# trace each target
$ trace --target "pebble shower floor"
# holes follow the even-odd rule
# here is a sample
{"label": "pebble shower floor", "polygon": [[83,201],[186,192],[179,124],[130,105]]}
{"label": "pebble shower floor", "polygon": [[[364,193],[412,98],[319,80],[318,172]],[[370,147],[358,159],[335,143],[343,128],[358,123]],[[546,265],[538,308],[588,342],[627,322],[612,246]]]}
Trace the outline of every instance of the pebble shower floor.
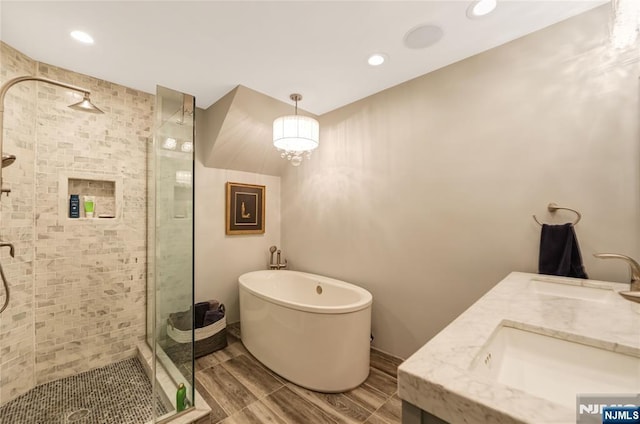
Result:
{"label": "pebble shower floor", "polygon": [[[54,381],[38,386],[28,392],[0,407],[0,424],[138,424],[152,421],[152,391],[151,384],[138,358],[130,358],[104,367]],[[163,404],[159,401],[153,402],[156,406],[156,415],[160,416],[168,412]]]}

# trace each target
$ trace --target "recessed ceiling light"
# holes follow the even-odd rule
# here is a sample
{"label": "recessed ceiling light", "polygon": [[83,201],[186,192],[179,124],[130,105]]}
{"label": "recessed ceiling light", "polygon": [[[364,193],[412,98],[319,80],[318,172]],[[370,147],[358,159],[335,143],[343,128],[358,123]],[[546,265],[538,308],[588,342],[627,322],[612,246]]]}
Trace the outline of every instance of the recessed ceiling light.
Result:
{"label": "recessed ceiling light", "polygon": [[386,61],[387,57],[385,54],[380,53],[376,53],[371,55],[370,55],[368,59],[368,64],[372,66],[379,66],[383,64]]}
{"label": "recessed ceiling light", "polygon": [[94,40],[92,36],[85,32],[83,31],[75,30],[70,33],[71,37],[80,42],[86,44],[93,44]]}
{"label": "recessed ceiling light", "polygon": [[404,43],[406,47],[413,49],[422,49],[431,46],[440,40],[443,36],[443,30],[438,26],[429,24],[425,24],[416,27],[407,32],[404,38]]}
{"label": "recessed ceiling light", "polygon": [[497,0],[477,0],[470,4],[470,5],[467,9],[467,16],[470,18],[475,18],[484,16],[492,12],[496,8],[497,4]]}

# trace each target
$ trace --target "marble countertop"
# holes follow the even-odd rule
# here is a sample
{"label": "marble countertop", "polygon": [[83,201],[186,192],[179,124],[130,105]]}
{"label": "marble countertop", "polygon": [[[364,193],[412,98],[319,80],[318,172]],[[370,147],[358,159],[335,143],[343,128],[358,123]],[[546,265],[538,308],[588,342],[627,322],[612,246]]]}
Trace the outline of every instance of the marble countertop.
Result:
{"label": "marble countertop", "polygon": [[629,290],[628,284],[545,276],[536,274],[513,272],[505,278],[402,364],[398,369],[398,381],[400,398],[450,423],[575,423],[575,409],[546,400],[484,378],[470,371],[473,361],[497,328],[504,324],[510,326],[635,356],[640,357],[640,304],[629,301],[616,294],[611,297],[611,304],[535,293],[530,288],[531,280],[545,281],[612,289],[616,291]]}

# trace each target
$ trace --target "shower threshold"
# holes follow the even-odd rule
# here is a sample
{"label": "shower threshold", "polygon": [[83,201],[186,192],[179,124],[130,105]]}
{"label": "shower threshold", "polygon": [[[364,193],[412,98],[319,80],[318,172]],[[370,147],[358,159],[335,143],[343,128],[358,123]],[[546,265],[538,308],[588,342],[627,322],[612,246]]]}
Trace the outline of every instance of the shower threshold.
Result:
{"label": "shower threshold", "polygon": [[152,386],[138,357],[135,357],[96,369],[40,385],[0,407],[0,416],[3,424],[138,424],[152,421],[152,404],[156,409],[156,417],[168,413],[167,406],[161,401],[152,402]]}
{"label": "shower threshold", "polygon": [[[180,424],[201,423],[203,419],[207,422],[211,409],[208,404],[202,397],[198,391],[194,389],[195,402],[194,406],[174,416],[176,396],[176,382],[183,382],[187,388],[188,394],[192,388],[189,382],[185,380],[184,371],[180,371],[159,345],[156,345],[157,355],[158,360],[156,366],[157,395],[169,406],[171,413],[159,417],[157,422],[162,423]],[[149,377],[153,376],[152,363],[153,354],[147,343],[143,341],[137,344],[138,352],[138,357],[143,365]]]}

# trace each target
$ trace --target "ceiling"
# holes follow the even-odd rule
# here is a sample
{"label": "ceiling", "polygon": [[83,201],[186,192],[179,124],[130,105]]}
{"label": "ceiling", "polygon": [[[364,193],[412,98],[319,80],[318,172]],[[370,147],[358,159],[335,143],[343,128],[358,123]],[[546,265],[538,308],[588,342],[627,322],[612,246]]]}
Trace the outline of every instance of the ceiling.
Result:
{"label": "ceiling", "polygon": [[[195,95],[198,107],[206,108],[240,84],[286,102],[291,92],[303,93],[301,108],[318,115],[540,29],[607,2],[603,0],[587,1],[538,0],[518,1],[501,0],[493,13],[482,18],[468,19],[465,12],[471,1],[203,1],[0,1],[0,35],[2,40],[34,59],[152,93],[157,84]],[[420,24],[435,24],[442,28],[445,36],[436,44],[424,49],[409,49],[403,45],[406,32]],[[93,46],[82,45],[69,37],[69,32],[76,29],[87,31],[96,39]],[[374,68],[367,64],[368,55],[381,51],[390,58],[384,65]]]}

